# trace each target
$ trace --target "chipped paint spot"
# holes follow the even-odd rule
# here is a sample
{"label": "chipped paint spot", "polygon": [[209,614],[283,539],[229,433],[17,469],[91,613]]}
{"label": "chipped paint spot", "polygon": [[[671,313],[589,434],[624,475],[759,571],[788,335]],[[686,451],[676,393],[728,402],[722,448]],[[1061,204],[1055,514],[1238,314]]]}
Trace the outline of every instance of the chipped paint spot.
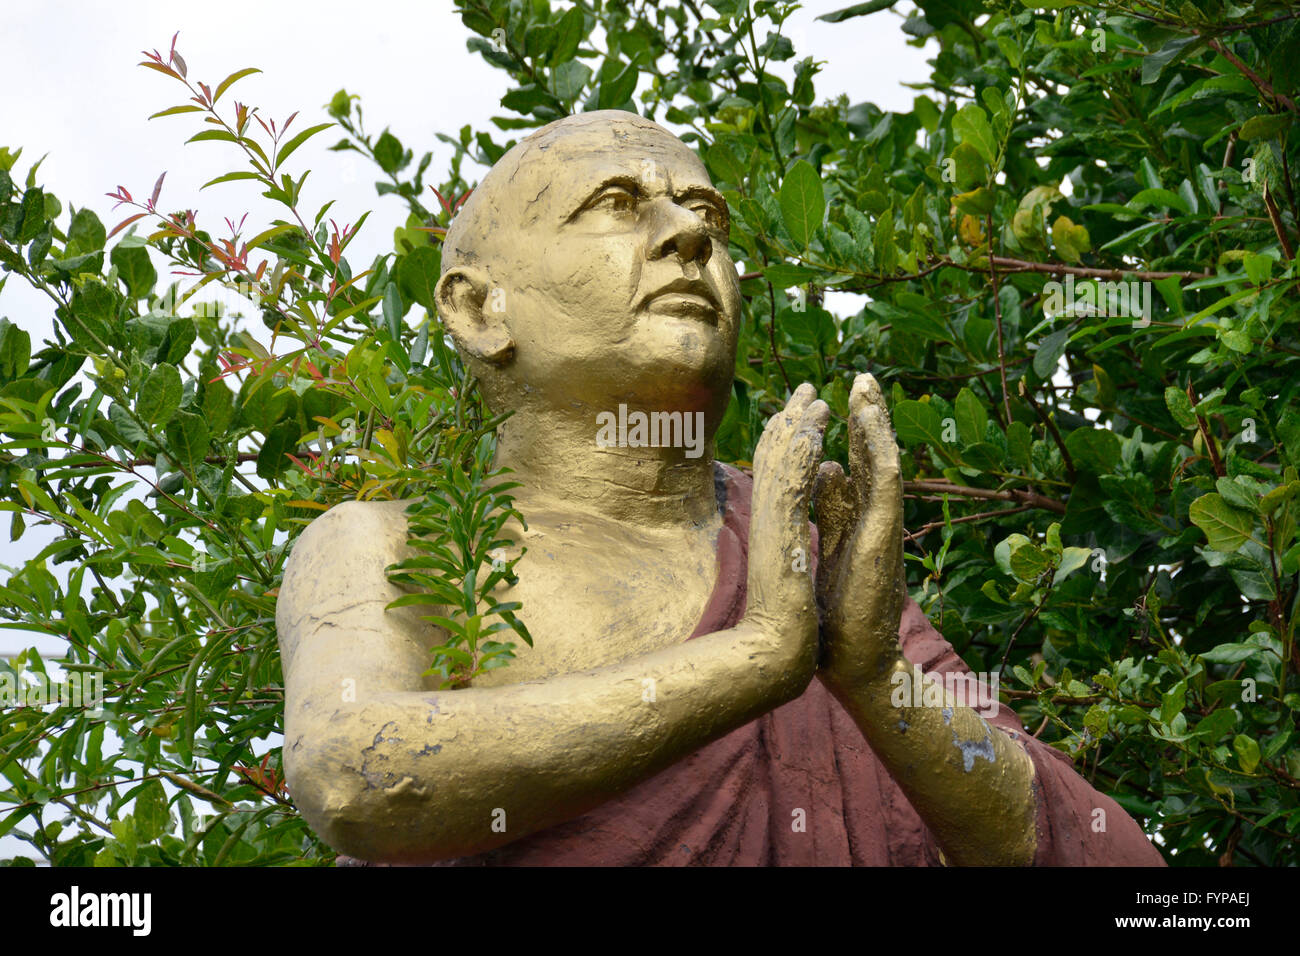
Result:
{"label": "chipped paint spot", "polygon": [[387,742],[401,742],[403,738],[395,736],[385,737],[384,733],[392,728],[394,731],[398,726],[396,721],[387,721],[376,734],[370,747],[363,749],[363,753],[377,749],[380,744]]}
{"label": "chipped paint spot", "polygon": [[976,757],[983,757],[991,763],[995,763],[996,757],[991,734],[987,729],[984,739],[980,741],[961,741],[956,731],[953,731],[953,744],[961,751],[963,758],[963,771],[970,772],[973,768]]}
{"label": "chipped paint spot", "polygon": [[953,713],[953,708],[946,706],[942,708],[941,713],[945,725],[951,724]]}
{"label": "chipped paint spot", "polygon": [[910,726],[905,720],[899,719],[897,726],[900,733],[906,733]]}

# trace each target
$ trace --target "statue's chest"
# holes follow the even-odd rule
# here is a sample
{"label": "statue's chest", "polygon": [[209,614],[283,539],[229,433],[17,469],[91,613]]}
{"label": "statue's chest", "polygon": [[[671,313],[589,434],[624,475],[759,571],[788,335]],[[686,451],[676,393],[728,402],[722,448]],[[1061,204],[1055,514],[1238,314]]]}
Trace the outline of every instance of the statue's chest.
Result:
{"label": "statue's chest", "polygon": [[508,666],[475,681],[478,686],[516,682],[604,666],[683,641],[692,633],[704,612],[716,580],[715,538],[708,532],[636,543],[589,534],[571,535],[558,531],[530,533],[525,540],[529,552],[517,563],[518,585],[498,593],[499,599],[522,602],[520,614],[535,642],[532,649],[517,640],[517,659]]}

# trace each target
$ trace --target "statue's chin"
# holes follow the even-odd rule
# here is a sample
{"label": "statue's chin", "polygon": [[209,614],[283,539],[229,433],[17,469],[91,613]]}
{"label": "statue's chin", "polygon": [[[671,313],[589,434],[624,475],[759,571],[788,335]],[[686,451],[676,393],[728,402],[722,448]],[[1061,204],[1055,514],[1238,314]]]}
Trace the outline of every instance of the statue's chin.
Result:
{"label": "statue's chin", "polygon": [[577,409],[615,410],[620,403],[648,410],[722,412],[730,394],[735,356],[716,339],[704,347],[684,347],[672,342],[648,342],[643,340],[628,344],[599,363],[571,362],[542,369],[532,368],[527,375],[518,367],[511,370],[509,387],[511,406],[549,407],[562,416]]}

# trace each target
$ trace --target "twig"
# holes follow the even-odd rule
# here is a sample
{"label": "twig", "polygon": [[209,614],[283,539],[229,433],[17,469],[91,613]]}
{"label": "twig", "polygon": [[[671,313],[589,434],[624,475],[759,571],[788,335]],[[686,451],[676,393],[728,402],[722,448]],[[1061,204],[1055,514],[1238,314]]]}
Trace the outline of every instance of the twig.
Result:
{"label": "twig", "polygon": [[1071,266],[1055,263],[1043,263],[997,256],[990,256],[990,264],[1005,272],[1027,272],[1051,274],[1071,274],[1076,276],[1115,280],[1134,278],[1145,280],[1158,280],[1173,277],[1191,279],[1212,278],[1211,273],[1154,271],[1097,268],[1080,266]]}
{"label": "twig", "polygon": [[935,480],[913,480],[903,482],[905,493],[918,494],[949,494],[963,497],[989,500],[1012,501],[1029,507],[1047,510],[1063,515],[1066,511],[1065,503],[1033,492],[1020,489],[995,490],[963,486]]}
{"label": "twig", "polygon": [[948,522],[953,525],[1014,514],[1029,510],[1034,506],[1026,504],[1022,504],[1009,508],[983,512],[951,519],[947,522],[943,521],[934,521],[921,526],[917,531],[904,535],[904,542],[918,539],[930,531],[944,527]]}

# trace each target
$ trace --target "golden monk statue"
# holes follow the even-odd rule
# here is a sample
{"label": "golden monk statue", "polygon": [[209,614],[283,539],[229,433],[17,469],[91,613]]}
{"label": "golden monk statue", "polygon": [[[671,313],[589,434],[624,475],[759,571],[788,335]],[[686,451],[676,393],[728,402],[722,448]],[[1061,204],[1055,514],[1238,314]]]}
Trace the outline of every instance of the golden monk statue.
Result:
{"label": "golden monk statue", "polygon": [[[898,453],[881,391],[871,375],[858,375],[850,397],[850,474],[819,460],[828,408],[805,383],[766,427],[749,476],[713,460],[712,441],[730,397],[741,309],[738,275],[728,252],[729,210],[694,152],[669,132],[633,114],[607,110],[566,117],[516,144],[489,172],[454,221],[444,243],[437,310],[494,412],[514,411],[500,430],[496,464],[513,470],[515,503],[529,527],[515,529],[518,581],[501,598],[520,601],[535,644],[465,688],[440,692],[427,676],[430,648],[446,640],[411,607],[385,610],[401,593],[385,569],[407,555],[406,502],[349,502],[315,519],[295,544],[276,611],[287,691],[284,754],[289,787],[304,818],[327,843],[360,862],[403,864],[1160,864],[1160,855],[1120,807],[1078,778],[1064,756],[1026,734],[1012,711],[994,702],[982,715],[936,682],[967,669],[906,594],[902,568],[902,497]],[[633,441],[623,434],[636,414],[655,420],[671,441]],[[898,696],[895,689],[924,670],[928,693]],[[820,528],[806,521],[811,497]]]}

